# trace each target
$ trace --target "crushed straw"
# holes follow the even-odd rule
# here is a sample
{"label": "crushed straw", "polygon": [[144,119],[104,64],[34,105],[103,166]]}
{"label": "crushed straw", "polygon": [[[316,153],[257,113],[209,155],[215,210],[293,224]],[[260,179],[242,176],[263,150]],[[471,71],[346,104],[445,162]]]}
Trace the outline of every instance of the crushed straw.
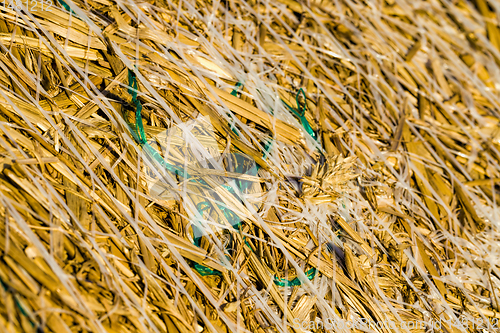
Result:
{"label": "crushed straw", "polygon": [[[443,332],[480,331],[479,318],[485,331],[496,331],[500,313],[499,146],[500,31],[498,24],[500,7],[494,1],[408,1],[232,0],[222,1],[166,0],[150,1],[60,0],[44,10],[4,5],[0,10],[0,251],[0,332],[314,332],[309,323],[332,321],[408,322],[441,320]],[[430,327],[392,329],[381,325],[370,329],[377,332],[407,331],[423,332]],[[469,328],[456,325],[458,319],[469,323]]]}

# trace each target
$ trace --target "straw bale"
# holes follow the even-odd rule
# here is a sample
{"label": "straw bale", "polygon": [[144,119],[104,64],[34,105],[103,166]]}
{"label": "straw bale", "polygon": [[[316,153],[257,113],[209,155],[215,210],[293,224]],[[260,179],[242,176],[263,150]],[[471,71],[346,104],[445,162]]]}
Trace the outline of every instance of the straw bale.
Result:
{"label": "straw bale", "polygon": [[[499,4],[493,1],[444,1],[272,0],[176,1],[43,0],[0,5],[0,300],[0,332],[318,332],[327,331],[426,332],[439,321],[442,332],[497,331],[500,317],[500,224],[498,187],[500,182],[500,33],[498,21]],[[326,327],[327,323],[358,323],[358,327]]]}

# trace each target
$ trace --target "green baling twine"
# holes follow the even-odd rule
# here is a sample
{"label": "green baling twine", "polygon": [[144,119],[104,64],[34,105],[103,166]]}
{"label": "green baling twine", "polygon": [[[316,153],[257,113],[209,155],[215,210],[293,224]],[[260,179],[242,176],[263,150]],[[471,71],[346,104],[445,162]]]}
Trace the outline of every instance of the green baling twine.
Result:
{"label": "green baling twine", "polygon": [[[31,317],[21,304],[19,300],[14,296],[13,298],[15,303],[22,315],[23,315],[28,318],[29,321],[32,326],[33,327],[37,326],[37,332],[43,332],[43,331],[42,327],[31,318]],[[8,291],[9,289],[9,287],[5,284],[1,278],[0,279],[0,285],[5,289],[3,290]]]}
{"label": "green baling twine", "polygon": [[[275,276],[274,279],[274,283],[277,285],[282,287],[299,286],[302,284],[301,280],[297,277],[292,280],[281,279]],[[305,273],[306,277],[310,280],[312,280],[313,279],[315,275],[317,270],[314,268],[312,268],[306,272]]]}
{"label": "green baling twine", "polygon": [[141,145],[147,144],[147,140],[146,136],[142,122],[142,118],[141,114],[142,110],[142,105],[137,98],[138,86],[137,80],[134,71],[128,69],[128,77],[129,85],[128,92],[132,97],[132,101],[136,108],[136,114],[135,112],[136,120],[136,131],[138,127],[139,137],[139,141]]}
{"label": "green baling twine", "polygon": [[75,16],[78,17],[78,16],[69,6],[66,2],[62,0],[58,0],[59,3],[69,12]]}
{"label": "green baling twine", "polygon": [[[300,88],[296,95],[297,110],[287,103],[282,99],[281,100],[284,105],[296,116],[300,119],[302,125],[308,134],[315,140],[317,140],[316,134],[305,117],[305,113],[307,109],[307,99],[304,89]],[[243,86],[239,81],[235,86],[230,95],[238,96],[238,88]],[[302,93],[304,100],[304,106],[299,102],[299,98]]]}
{"label": "green baling twine", "polygon": [[[311,127],[308,122],[305,116],[305,114],[307,107],[307,98],[305,92],[301,87],[296,95],[297,110],[293,108],[293,107],[289,105],[282,99],[282,101],[289,110],[300,119],[302,125],[308,134],[315,140],[317,140],[316,134]],[[301,92],[304,98],[304,105],[300,105],[299,99]]]}
{"label": "green baling twine", "polygon": [[[128,72],[128,83],[129,85],[128,92],[132,97],[132,102],[135,107],[135,129],[129,124],[133,137],[140,145],[149,156],[167,170],[172,172],[187,179],[191,178],[185,170],[179,166],[172,165],[166,162],[156,150],[147,142],[147,138],[145,133],[141,115],[142,109],[142,105],[137,98],[138,86],[137,80],[134,71],[129,69]],[[216,204],[235,230],[239,230],[241,224],[241,220],[233,211],[222,205]],[[285,105],[297,115],[301,120],[304,127],[313,138],[317,138],[304,117],[305,111],[305,106],[303,109],[298,100],[299,94],[297,94],[297,100],[298,112],[285,103]],[[192,261],[190,262],[201,276],[216,275],[220,276],[222,273]],[[298,277],[292,280],[280,279],[274,275],[273,280],[276,285],[284,287],[294,286],[298,286],[302,283]],[[202,212],[212,207],[210,202],[205,201],[197,204],[198,211]],[[317,271],[314,267],[305,273],[309,280],[313,279]],[[237,186],[242,190],[246,189],[250,183],[246,181],[237,181]],[[265,150],[264,159],[266,158],[272,143],[265,143]],[[232,187],[225,185],[221,185],[225,188],[232,194],[237,196]],[[194,238],[194,244],[199,247],[201,242],[201,236]],[[243,163],[239,163],[236,172],[243,172],[242,167]],[[203,185],[208,185],[204,180],[192,179]],[[237,97],[237,90],[234,89],[231,94]],[[237,82],[236,88],[242,86],[241,82]],[[237,159],[242,156],[237,155],[236,160],[240,162],[242,161]],[[247,241],[245,240],[246,245],[251,249]],[[193,225],[193,229],[197,229],[197,225]],[[304,91],[300,88],[299,92],[301,91],[305,95]],[[260,168],[257,164],[256,171]]]}
{"label": "green baling twine", "polygon": [[238,95],[238,90],[237,90],[238,88],[243,86],[244,85],[240,82],[236,82],[238,83],[236,84],[234,89],[232,90],[231,95],[235,96],[236,98]]}

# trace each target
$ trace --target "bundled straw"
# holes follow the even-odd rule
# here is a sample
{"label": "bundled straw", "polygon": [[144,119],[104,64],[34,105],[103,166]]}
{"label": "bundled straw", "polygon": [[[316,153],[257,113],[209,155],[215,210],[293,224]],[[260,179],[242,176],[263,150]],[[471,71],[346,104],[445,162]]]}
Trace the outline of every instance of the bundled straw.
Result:
{"label": "bundled straw", "polygon": [[[0,332],[284,332],[369,330],[379,332],[442,330],[448,332],[496,331],[500,317],[500,241],[499,222],[500,141],[499,118],[500,54],[499,5],[492,1],[328,1],[262,0],[113,2],[108,0],[67,1],[5,4],[0,10],[0,164]],[[346,323],[373,323],[366,327],[351,327]],[[344,323],[332,329],[325,323]]]}

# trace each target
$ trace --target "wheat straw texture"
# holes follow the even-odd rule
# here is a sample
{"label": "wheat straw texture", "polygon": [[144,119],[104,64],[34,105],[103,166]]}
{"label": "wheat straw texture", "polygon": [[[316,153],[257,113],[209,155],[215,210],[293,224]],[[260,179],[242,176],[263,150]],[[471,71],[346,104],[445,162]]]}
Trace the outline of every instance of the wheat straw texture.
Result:
{"label": "wheat straw texture", "polygon": [[[496,1],[379,0],[145,1],[88,0],[59,3],[36,11],[6,6],[0,7],[0,332],[304,332],[292,323],[331,320],[411,321],[448,320],[441,329],[447,332],[482,331],[478,327],[461,328],[451,323],[459,317],[493,323],[500,318],[499,148],[500,6]],[[192,162],[170,132],[185,122],[205,121],[198,139],[211,146],[211,154],[244,153],[259,166],[258,176],[231,173],[186,163],[187,170],[209,186],[197,189],[178,178],[151,188],[154,170],[132,132],[136,109],[129,85],[129,70],[137,79],[142,123],[150,143],[165,134],[173,142],[168,151],[171,160]],[[194,245],[189,207],[200,203],[209,190],[243,219],[236,231],[221,210],[213,212],[224,223]],[[243,200],[236,200],[226,187],[216,185],[222,176],[245,179],[254,185]],[[284,105],[307,105],[304,122]],[[374,332],[422,332],[426,330],[377,327]],[[219,275],[202,275],[195,267],[214,269]],[[274,280],[301,282],[285,287]],[[317,141],[305,127],[310,124]],[[494,324],[482,330],[495,332]]]}

